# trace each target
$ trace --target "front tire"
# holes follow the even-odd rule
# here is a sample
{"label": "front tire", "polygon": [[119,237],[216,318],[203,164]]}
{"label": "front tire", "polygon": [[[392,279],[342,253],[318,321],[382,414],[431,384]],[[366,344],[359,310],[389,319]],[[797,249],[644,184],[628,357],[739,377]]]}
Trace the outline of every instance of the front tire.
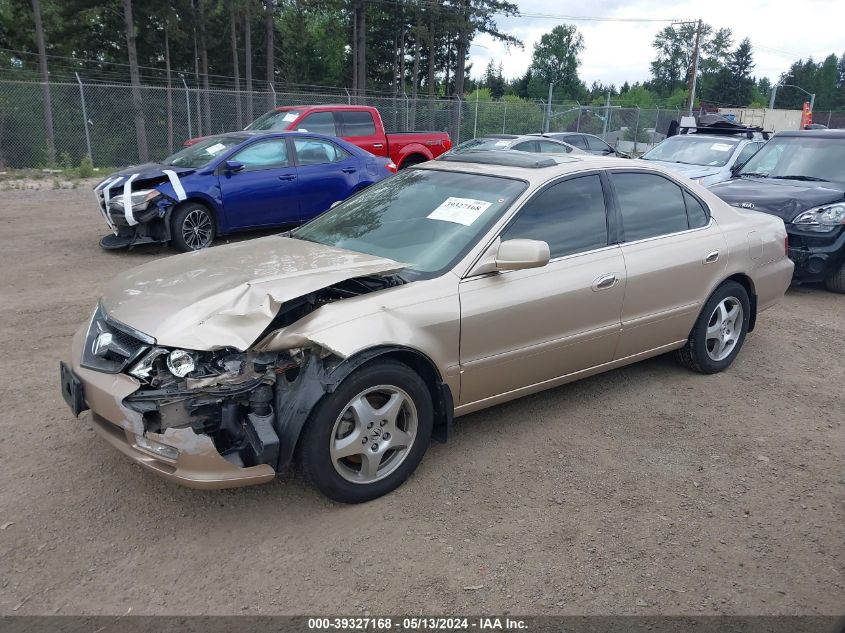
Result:
{"label": "front tire", "polygon": [[742,347],[748,330],[751,314],[749,297],[744,287],[735,281],[726,281],[717,288],[705,304],[691,332],[686,345],[676,352],[679,362],[688,368],[699,373],[710,374],[721,372],[731,365]]}
{"label": "front tire", "polygon": [[216,233],[214,217],[209,209],[200,203],[189,202],[182,205],[175,210],[171,219],[171,242],[176,249],[182,252],[196,251],[209,247],[213,241]]}
{"label": "front tire", "polygon": [[313,410],[300,439],[299,460],[306,479],[328,498],[345,503],[362,503],[389,493],[403,483],[417,467],[429,445],[433,424],[433,407],[430,393],[425,383],[417,373],[402,363],[385,359],[371,362],[361,367],[348,376],[335,391],[325,396]]}
{"label": "front tire", "polygon": [[845,261],[840,266],[838,270],[825,279],[825,284],[828,290],[838,293],[845,293]]}

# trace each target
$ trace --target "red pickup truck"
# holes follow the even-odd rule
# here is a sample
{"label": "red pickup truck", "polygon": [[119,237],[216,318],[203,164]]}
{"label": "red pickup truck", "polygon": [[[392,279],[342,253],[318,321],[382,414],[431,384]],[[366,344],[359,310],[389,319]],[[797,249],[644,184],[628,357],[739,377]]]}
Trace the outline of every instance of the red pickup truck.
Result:
{"label": "red pickup truck", "polygon": [[[428,132],[386,133],[380,114],[375,107],[347,105],[302,105],[277,107],[264,114],[247,126],[246,130],[298,130],[340,137],[375,155],[389,157],[399,169],[430,160],[449,150],[452,144],[447,132]],[[185,141],[185,147],[199,141],[200,137]]]}

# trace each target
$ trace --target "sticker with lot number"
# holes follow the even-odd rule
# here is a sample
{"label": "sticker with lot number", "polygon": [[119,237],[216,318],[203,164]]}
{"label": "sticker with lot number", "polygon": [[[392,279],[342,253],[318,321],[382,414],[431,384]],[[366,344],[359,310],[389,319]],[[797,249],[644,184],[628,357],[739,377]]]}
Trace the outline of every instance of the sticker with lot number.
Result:
{"label": "sticker with lot number", "polygon": [[466,226],[472,225],[493,203],[474,199],[455,197],[449,197],[428,215],[427,218],[462,224]]}
{"label": "sticker with lot number", "polygon": [[711,150],[722,151],[730,151],[734,146],[730,144],[719,143],[715,143],[711,145]]}

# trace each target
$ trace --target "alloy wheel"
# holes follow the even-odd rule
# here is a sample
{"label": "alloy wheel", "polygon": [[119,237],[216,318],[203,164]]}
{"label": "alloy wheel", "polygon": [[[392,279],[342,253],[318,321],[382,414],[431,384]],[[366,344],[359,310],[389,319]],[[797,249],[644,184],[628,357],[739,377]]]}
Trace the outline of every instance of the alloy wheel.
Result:
{"label": "alloy wheel", "polygon": [[362,391],[348,402],[335,422],[330,437],[330,456],[335,469],[345,480],[359,484],[369,484],[385,478],[397,469],[408,456],[416,438],[418,425],[417,409],[411,397],[403,389],[388,385],[379,385]]}
{"label": "alloy wheel", "polygon": [[708,356],[715,361],[721,361],[728,357],[735,349],[741,335],[744,323],[742,303],[736,297],[730,296],[722,300],[715,308],[708,321],[705,343]]}
{"label": "alloy wheel", "polygon": [[182,236],[186,244],[193,250],[199,250],[209,245],[211,241],[213,228],[211,220],[207,212],[201,209],[193,209],[186,215],[181,228]]}

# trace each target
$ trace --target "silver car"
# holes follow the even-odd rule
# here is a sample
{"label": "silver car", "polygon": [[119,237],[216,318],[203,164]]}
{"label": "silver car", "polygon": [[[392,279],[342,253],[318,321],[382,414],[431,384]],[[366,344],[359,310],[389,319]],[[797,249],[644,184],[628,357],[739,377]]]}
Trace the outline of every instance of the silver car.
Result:
{"label": "silver car", "polygon": [[460,144],[451,150],[452,155],[469,151],[492,150],[513,150],[531,153],[552,154],[565,154],[586,155],[587,153],[565,142],[553,139],[539,137],[535,135],[491,135],[472,139]]}
{"label": "silver car", "polygon": [[647,160],[685,176],[704,186],[708,186],[728,180],[732,177],[734,170],[749,160],[766,142],[763,138],[742,138],[734,136],[727,136],[700,134],[682,134],[667,138],[642,156],[641,160]]}

